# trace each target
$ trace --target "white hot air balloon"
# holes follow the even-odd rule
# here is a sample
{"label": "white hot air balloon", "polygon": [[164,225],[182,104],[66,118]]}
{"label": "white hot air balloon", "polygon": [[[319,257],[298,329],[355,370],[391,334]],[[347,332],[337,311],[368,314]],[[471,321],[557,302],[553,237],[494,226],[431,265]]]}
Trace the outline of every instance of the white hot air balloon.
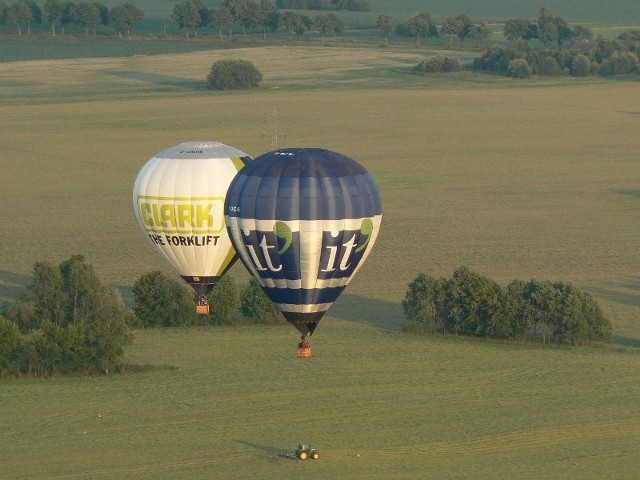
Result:
{"label": "white hot air balloon", "polygon": [[133,206],[137,222],[151,243],[173,266],[179,275],[196,290],[199,297],[198,313],[208,313],[205,296],[236,260],[237,256],[227,233],[224,215],[224,202],[229,184],[238,172],[251,158],[245,153],[235,148],[218,142],[208,141],[182,143],[158,153],[145,164],[138,174],[133,191]]}

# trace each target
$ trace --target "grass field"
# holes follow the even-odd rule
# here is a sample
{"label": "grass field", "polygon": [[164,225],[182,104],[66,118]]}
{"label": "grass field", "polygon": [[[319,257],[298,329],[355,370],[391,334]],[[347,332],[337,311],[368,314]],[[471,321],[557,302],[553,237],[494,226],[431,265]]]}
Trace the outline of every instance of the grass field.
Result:
{"label": "grass field", "polygon": [[[401,49],[269,47],[125,58],[0,63],[0,166],[0,214],[4,220],[0,254],[0,297],[11,300],[23,294],[33,262],[43,259],[58,263],[73,254],[84,254],[105,281],[128,291],[138,276],[164,266],[138,229],[131,208],[131,191],[137,171],[155,153],[181,141],[213,138],[257,155],[272,148],[268,120],[277,110],[282,146],[321,146],[342,152],[364,163],[379,182],[384,206],[383,229],[367,263],[314,335],[314,357],[307,362],[294,358],[295,331],[292,327],[139,331],[127,353],[128,374],[93,378],[5,379],[0,382],[0,464],[3,478],[317,478],[634,478],[640,469],[640,418],[638,411],[640,348],[638,249],[638,167],[640,104],[637,79],[534,79],[521,82],[463,72],[451,77],[420,77],[406,73],[426,52]],[[514,278],[574,281],[594,294],[613,323],[615,339],[609,346],[573,349],[442,337],[404,336],[401,302],[407,285],[419,272],[447,276],[463,264],[504,284]],[[205,89],[204,79],[213,61],[224,56],[248,58],[264,73],[263,88],[253,93],[214,93]],[[323,455],[319,462],[293,462],[278,454],[306,440],[314,442]],[[231,273],[240,280],[248,278],[238,264]]]}
{"label": "grass field", "polygon": [[[138,332],[128,358],[139,372],[100,378],[71,378],[42,381],[5,380],[0,388],[3,464],[4,479],[153,479],[334,478],[357,479],[466,478],[483,479],[506,478],[533,479],[600,478],[633,479],[640,464],[640,420],[637,411],[639,354],[635,351],[582,348],[575,350],[440,337],[410,337],[359,322],[329,318],[316,335],[314,358],[304,362],[294,357],[290,328],[206,329]],[[302,441],[312,441],[322,454],[319,461],[297,462],[280,456]]]}

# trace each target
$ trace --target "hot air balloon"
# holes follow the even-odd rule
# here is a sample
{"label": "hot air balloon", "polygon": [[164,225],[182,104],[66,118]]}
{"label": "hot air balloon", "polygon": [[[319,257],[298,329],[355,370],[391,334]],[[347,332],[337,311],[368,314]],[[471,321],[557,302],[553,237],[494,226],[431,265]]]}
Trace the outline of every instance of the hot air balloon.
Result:
{"label": "hot air balloon", "polygon": [[247,154],[233,147],[217,142],[186,142],[155,154],[140,170],[133,189],[133,206],[137,222],[151,243],[173,266],[180,276],[195,289],[198,296],[197,312],[205,314],[210,312],[205,296],[237,259],[225,226],[224,215],[224,201],[228,186],[237,173],[250,159]]}
{"label": "hot air balloon", "polygon": [[311,356],[309,340],[321,319],[362,265],[371,251],[379,231],[382,214],[380,193],[371,174],[357,162],[342,154],[319,148],[288,148],[265,153],[246,165],[231,182],[225,202],[225,219],[231,240],[243,263],[289,322],[297,328],[301,335],[297,353],[299,357]]}

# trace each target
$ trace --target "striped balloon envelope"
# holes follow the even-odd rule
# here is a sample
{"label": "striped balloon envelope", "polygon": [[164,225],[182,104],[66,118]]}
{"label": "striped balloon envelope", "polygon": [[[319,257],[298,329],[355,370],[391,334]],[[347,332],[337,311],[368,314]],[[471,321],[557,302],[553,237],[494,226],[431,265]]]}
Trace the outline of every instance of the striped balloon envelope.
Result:
{"label": "striped balloon envelope", "polygon": [[313,333],[322,317],[363,264],[375,242],[380,227],[382,215],[381,198],[376,184],[370,173],[356,161],[342,154],[319,148],[288,148],[265,153],[246,165],[231,182],[225,202],[225,219],[230,238],[241,260],[288,321],[298,329],[304,339]]}
{"label": "striped balloon envelope", "polygon": [[133,206],[136,219],[147,238],[159,253],[171,263],[179,275],[194,288],[202,301],[204,297],[237,259],[224,222],[224,199],[230,183],[237,173],[250,159],[247,154],[233,147],[215,141],[196,141],[182,143],[155,154],[140,170],[133,188]]}

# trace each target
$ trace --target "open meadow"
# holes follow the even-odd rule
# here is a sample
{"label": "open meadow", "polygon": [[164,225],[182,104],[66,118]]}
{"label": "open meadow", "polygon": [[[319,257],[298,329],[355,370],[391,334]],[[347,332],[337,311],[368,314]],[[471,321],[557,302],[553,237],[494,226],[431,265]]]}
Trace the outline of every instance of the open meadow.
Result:
{"label": "open meadow", "polygon": [[[0,380],[0,468],[5,479],[282,478],[372,479],[403,478],[635,478],[640,470],[640,278],[638,256],[640,193],[640,92],[638,79],[556,78],[519,81],[464,72],[448,76],[418,77],[407,72],[426,52],[402,49],[273,46],[167,55],[0,63],[0,214],[4,220],[0,248],[0,299],[9,301],[23,295],[34,261],[58,262],[82,253],[104,281],[121,288],[127,299],[134,280],[154,269],[171,272],[146,242],[133,217],[130,194],[139,168],[156,152],[186,140],[219,140],[256,156],[273,148],[274,120],[277,113],[279,146],[321,146],[349,155],[372,171],[383,197],[383,228],[368,261],[322,322],[313,339],[314,357],[306,361],[294,358],[296,334],[294,327],[238,327],[136,331],[126,356],[128,372],[113,376]],[[404,335],[401,301],[409,282],[420,272],[447,277],[462,264],[505,285],[511,279],[571,280],[595,296],[614,325],[614,339],[609,345],[573,348],[450,337]],[[260,91],[212,93],[204,82],[212,63],[223,56],[251,60],[265,75]],[[309,440],[321,451],[319,461],[296,462],[279,454]],[[249,277],[239,264],[230,273],[241,283]]]}

